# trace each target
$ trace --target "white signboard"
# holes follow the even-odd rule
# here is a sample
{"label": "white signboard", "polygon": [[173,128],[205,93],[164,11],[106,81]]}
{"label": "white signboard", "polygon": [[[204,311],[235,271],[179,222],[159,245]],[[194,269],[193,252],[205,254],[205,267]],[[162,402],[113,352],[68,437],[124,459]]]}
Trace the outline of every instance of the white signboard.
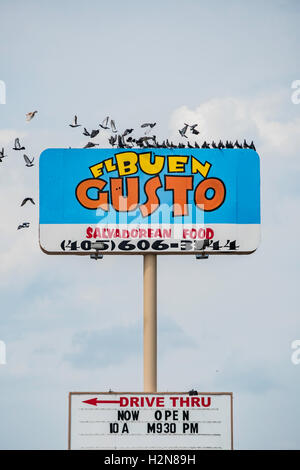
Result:
{"label": "white signboard", "polygon": [[186,393],[164,393],[160,394],[130,393],[76,393],[70,393],[69,402],[69,449],[113,449],[118,450],[137,449],[232,449],[233,445],[232,432],[232,393],[198,393],[198,395],[190,395]]}

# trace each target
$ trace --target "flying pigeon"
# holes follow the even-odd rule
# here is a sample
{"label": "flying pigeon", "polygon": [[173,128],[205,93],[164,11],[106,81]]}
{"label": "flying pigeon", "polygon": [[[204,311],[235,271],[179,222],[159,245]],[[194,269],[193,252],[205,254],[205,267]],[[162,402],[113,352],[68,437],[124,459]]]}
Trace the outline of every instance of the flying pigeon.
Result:
{"label": "flying pigeon", "polygon": [[187,136],[185,135],[187,131],[188,127],[188,124],[184,124],[186,125],[181,129],[179,131],[180,135],[183,137],[187,138]]}
{"label": "flying pigeon", "polygon": [[152,123],[145,123],[140,126],[143,128],[148,127],[153,128],[156,124],[156,122]]}
{"label": "flying pigeon", "polygon": [[117,133],[117,130],[115,125],[115,121],[113,120],[111,120],[110,123],[112,132]]}
{"label": "flying pigeon", "polygon": [[117,140],[117,136],[112,136],[109,138],[109,142],[111,146],[114,146],[115,145]]}
{"label": "flying pigeon", "polygon": [[97,130],[92,130],[90,136],[92,138],[96,137],[99,133],[101,131]]}
{"label": "flying pigeon", "polygon": [[91,133],[88,132],[86,128],[84,128],[84,130],[83,135],[88,136],[92,138],[96,137],[99,133],[101,131],[97,130],[92,130]]}
{"label": "flying pigeon", "polygon": [[15,141],[14,145],[13,150],[25,150],[25,147],[21,147],[20,143],[19,138],[16,138]]}
{"label": "flying pigeon", "polygon": [[193,124],[195,125],[191,125],[190,128],[191,132],[196,135],[200,134],[199,133],[199,131],[195,129],[198,125],[199,124]]}
{"label": "flying pigeon", "polygon": [[131,133],[133,133],[131,132],[135,129],[131,128],[127,128],[129,129],[126,129],[122,135],[124,137]]}
{"label": "flying pigeon", "polygon": [[73,128],[82,126],[79,124],[78,125],[77,116],[76,114],[74,117],[74,120],[72,124],[69,124],[69,126]]}
{"label": "flying pigeon", "polygon": [[28,197],[24,199],[21,204],[21,207],[25,205],[28,201],[32,203],[34,206],[35,204],[35,203],[33,199],[29,197]]}
{"label": "flying pigeon", "polygon": [[8,156],[4,155],[4,148],[2,148],[2,150],[0,152],[0,162],[2,162],[2,159]]}
{"label": "flying pigeon", "polygon": [[100,127],[104,129],[109,129],[108,124],[109,120],[109,116],[108,116],[101,122],[103,123],[99,124]]}
{"label": "flying pigeon", "polygon": [[89,142],[82,148],[91,148],[97,145],[100,145],[92,142]]}
{"label": "flying pigeon", "polygon": [[26,114],[26,121],[29,121],[33,119],[35,115],[38,111],[32,111],[34,112],[30,112]]}
{"label": "flying pigeon", "polygon": [[31,167],[35,165],[33,163],[34,159],[33,157],[31,161],[25,153],[23,156],[23,157],[25,161],[26,165],[26,167]]}
{"label": "flying pigeon", "polygon": [[30,225],[30,223],[29,222],[25,222],[21,224],[17,227],[17,230],[24,228],[28,228]]}

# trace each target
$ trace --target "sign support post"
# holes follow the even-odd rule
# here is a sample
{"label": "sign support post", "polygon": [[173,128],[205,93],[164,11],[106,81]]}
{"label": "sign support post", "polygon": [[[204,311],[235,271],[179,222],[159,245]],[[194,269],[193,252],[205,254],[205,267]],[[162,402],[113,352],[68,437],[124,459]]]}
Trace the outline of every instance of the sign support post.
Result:
{"label": "sign support post", "polygon": [[151,393],[157,392],[157,254],[145,254],[143,257],[143,269],[144,309],[144,392]]}

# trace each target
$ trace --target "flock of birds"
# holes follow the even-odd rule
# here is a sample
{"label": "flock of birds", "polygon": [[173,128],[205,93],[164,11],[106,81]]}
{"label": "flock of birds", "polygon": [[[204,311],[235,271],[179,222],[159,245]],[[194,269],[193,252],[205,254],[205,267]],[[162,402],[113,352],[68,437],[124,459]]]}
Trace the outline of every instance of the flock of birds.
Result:
{"label": "flock of birds", "polygon": [[[25,147],[20,144],[20,139],[15,137],[13,149],[15,151],[21,151],[25,150]],[[33,167],[34,165],[34,158],[30,159],[26,154],[23,154],[24,161],[26,167]],[[32,197],[25,197],[21,203],[20,205],[22,208],[25,204],[30,203],[34,205],[35,205],[35,203]],[[17,231],[18,230],[25,228],[29,228],[30,224],[30,222],[22,222],[24,223],[20,223],[17,227]],[[29,121],[34,118],[34,117],[38,111],[34,111],[26,114],[26,121]],[[2,163],[4,158],[6,158],[5,151],[3,147],[0,151],[0,163]]]}
{"label": "flock of birds", "polygon": [[[201,132],[197,128],[199,124],[187,124],[185,123],[183,128],[178,130],[179,134],[184,138],[187,139],[186,144],[183,143],[175,144],[167,139],[160,143],[157,140],[156,135],[149,135],[149,132],[156,126],[156,122],[152,123],[148,122],[142,124],[140,127],[146,129],[145,135],[141,137],[135,138],[132,137],[133,128],[128,128],[122,133],[118,133],[115,123],[115,121],[107,116],[98,127],[106,130],[110,129],[113,133],[108,140],[109,144],[113,147],[122,148],[131,148],[135,147],[144,148],[207,148],[221,149],[228,148],[233,149],[233,148],[257,150],[252,140],[249,145],[244,138],[243,143],[239,143],[237,139],[234,143],[227,140],[224,144],[221,139],[217,144],[214,140],[210,143],[204,141],[201,146],[196,141],[192,144],[187,133],[189,130],[190,135],[197,135]],[[94,129],[89,132],[84,126],[83,135],[91,138],[92,139],[98,135],[101,129]],[[73,128],[80,127],[83,125],[78,124],[78,118],[75,114],[73,122],[69,126]],[[100,144],[90,141],[82,148],[91,148],[99,145]]]}
{"label": "flock of birds", "polygon": [[[83,129],[83,135],[93,139],[98,135],[101,130],[110,130],[112,133],[108,140],[109,144],[113,147],[122,148],[131,148],[135,147],[144,148],[202,148],[207,149],[211,148],[221,150],[225,148],[233,149],[233,148],[257,150],[252,140],[249,145],[244,138],[243,143],[228,141],[227,139],[224,144],[221,139],[217,144],[214,140],[210,143],[204,141],[200,146],[195,139],[193,146],[190,141],[192,136],[197,135],[201,132],[197,128],[199,124],[184,124],[183,128],[178,130],[180,136],[186,139],[186,143],[178,143],[177,145],[167,139],[160,143],[157,140],[156,135],[149,135],[152,129],[156,126],[156,122],[146,122],[141,124],[141,128],[145,130],[144,135],[135,139],[132,135],[134,128],[126,128],[123,133],[119,133],[116,126],[115,121],[107,116],[98,127],[101,129],[93,129],[89,132],[84,126]],[[20,144],[19,138],[15,138],[13,151],[24,151],[25,147]],[[23,154],[24,161],[26,167],[34,167],[34,158],[30,159],[26,154]],[[32,197],[25,197],[21,203],[21,207],[28,203],[36,205]],[[75,114],[73,122],[68,125],[72,128],[82,127],[78,122],[78,118]],[[31,121],[39,111],[34,111],[26,114],[26,121]],[[24,222],[18,225],[17,230],[30,227],[30,222]],[[100,145],[90,140],[83,148],[90,148]],[[0,164],[6,156],[3,147],[0,151]]]}

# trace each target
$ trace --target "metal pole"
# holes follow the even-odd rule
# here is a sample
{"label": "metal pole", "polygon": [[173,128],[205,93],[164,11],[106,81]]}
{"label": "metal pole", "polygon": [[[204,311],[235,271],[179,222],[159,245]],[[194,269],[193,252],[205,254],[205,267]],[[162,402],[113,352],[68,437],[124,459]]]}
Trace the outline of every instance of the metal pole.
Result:
{"label": "metal pole", "polygon": [[157,254],[145,254],[143,263],[144,295],[144,392],[150,393],[157,392]]}

